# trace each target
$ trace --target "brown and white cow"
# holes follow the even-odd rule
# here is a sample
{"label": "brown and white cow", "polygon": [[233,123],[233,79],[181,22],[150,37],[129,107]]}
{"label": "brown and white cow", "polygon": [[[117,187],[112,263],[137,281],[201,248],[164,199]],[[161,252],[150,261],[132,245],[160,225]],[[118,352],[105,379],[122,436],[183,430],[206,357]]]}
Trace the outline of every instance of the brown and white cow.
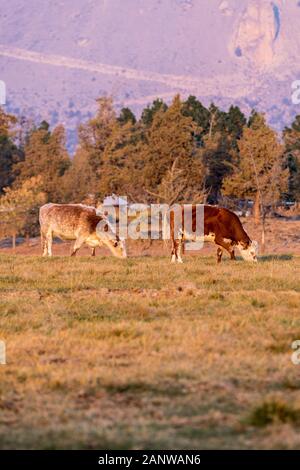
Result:
{"label": "brown and white cow", "polygon": [[[227,209],[208,205],[204,205],[202,211],[203,220],[202,233],[197,233],[196,227],[197,223],[196,218],[199,214],[195,205],[189,205],[181,206],[177,205],[170,209],[167,219],[170,225],[170,235],[172,243],[172,262],[178,262],[182,264],[181,251],[184,241],[207,241],[215,243],[218,247],[217,252],[217,262],[220,264],[224,248],[228,252],[232,260],[236,260],[234,250],[236,246],[239,250],[244,260],[257,262],[257,254],[258,246],[257,242],[251,240],[245,231],[237,215]],[[190,220],[191,229],[186,228],[184,224],[186,220]]]}
{"label": "brown and white cow", "polygon": [[75,240],[71,255],[73,257],[84,243],[93,248],[93,254],[96,247],[104,245],[108,247],[114,256],[121,258],[126,258],[126,251],[125,242],[118,237],[105,214],[97,212],[94,207],[87,206],[80,204],[56,204],[51,203],[43,205],[40,209],[39,217],[41,232],[41,240],[43,252],[43,256],[52,256],[52,241],[54,236],[66,240]]}

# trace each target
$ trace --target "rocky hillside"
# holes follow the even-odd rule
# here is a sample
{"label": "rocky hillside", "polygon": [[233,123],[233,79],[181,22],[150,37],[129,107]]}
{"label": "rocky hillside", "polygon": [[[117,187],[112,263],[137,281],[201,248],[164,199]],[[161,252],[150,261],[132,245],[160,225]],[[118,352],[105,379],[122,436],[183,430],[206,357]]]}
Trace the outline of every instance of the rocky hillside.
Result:
{"label": "rocky hillside", "polygon": [[234,102],[248,113],[254,106],[267,113],[269,122],[280,129],[300,112],[300,105],[291,104],[291,83],[300,77],[300,68],[297,63],[300,51],[300,2],[295,0],[182,0],[68,0],[14,0],[2,1],[0,13],[0,80],[5,80],[7,87],[7,108],[19,114],[29,114],[36,119],[48,119],[53,125],[62,121],[67,127],[71,141],[78,123],[88,117],[95,110],[95,98],[103,94],[113,94],[117,106],[130,106],[137,112],[158,95],[168,101],[177,91],[183,95],[196,94],[206,105],[212,100],[224,108]]}

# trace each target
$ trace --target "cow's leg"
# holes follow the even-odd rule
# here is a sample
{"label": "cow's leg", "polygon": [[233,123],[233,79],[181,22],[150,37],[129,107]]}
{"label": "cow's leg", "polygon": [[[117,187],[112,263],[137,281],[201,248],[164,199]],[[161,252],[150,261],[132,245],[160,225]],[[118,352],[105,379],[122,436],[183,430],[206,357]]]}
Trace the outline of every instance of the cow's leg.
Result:
{"label": "cow's leg", "polygon": [[[220,247],[218,247],[217,252],[217,263],[220,263],[222,258],[223,253],[223,249]],[[231,260],[236,260],[235,254],[234,252],[234,248],[231,246],[230,246],[227,251],[228,251]]]}
{"label": "cow's leg", "polygon": [[49,230],[46,235],[46,243],[47,253],[50,258],[52,255],[52,249],[53,235],[51,230]]}
{"label": "cow's leg", "polygon": [[183,239],[181,238],[172,241],[172,255],[171,262],[173,262],[173,263],[177,261],[179,263],[183,263],[181,256],[181,251],[182,249]]}
{"label": "cow's leg", "polygon": [[228,245],[226,241],[226,246],[225,248],[229,254],[231,260],[236,260],[234,250],[234,246],[231,241]]}
{"label": "cow's leg", "polygon": [[47,238],[45,234],[41,231],[41,239],[42,255],[43,257],[47,256]]}
{"label": "cow's leg", "polygon": [[180,262],[182,262],[182,260],[180,261],[178,261],[178,256],[180,256],[179,251],[179,240],[175,239],[177,240],[173,240],[172,245],[172,255],[171,262],[173,263],[177,261]]}
{"label": "cow's leg", "polygon": [[177,255],[177,262],[179,263],[183,263],[183,261],[181,257],[182,248],[183,244],[183,239],[182,237],[178,240]]}
{"label": "cow's leg", "polygon": [[217,262],[220,263],[221,261],[223,249],[225,249],[229,254],[231,258],[231,259],[235,259],[234,253],[234,249],[231,243],[226,241],[221,237],[219,238],[215,238],[215,242],[218,246],[217,253]]}
{"label": "cow's leg", "polygon": [[172,249],[171,256],[172,254],[171,261],[173,264],[176,260],[176,240],[172,239]]}
{"label": "cow's leg", "polygon": [[92,251],[91,256],[94,257],[95,257],[96,253],[96,248],[93,248]]}
{"label": "cow's leg", "polygon": [[71,256],[75,256],[77,252],[82,246],[84,244],[85,240],[83,237],[78,237],[75,242],[73,248],[71,252]]}

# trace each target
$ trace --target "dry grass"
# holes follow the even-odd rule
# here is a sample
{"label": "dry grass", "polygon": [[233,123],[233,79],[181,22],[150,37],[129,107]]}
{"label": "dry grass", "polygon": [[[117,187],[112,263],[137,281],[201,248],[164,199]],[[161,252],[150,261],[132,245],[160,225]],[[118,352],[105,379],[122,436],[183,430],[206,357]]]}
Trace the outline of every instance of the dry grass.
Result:
{"label": "dry grass", "polygon": [[299,448],[300,369],[291,362],[291,341],[300,338],[300,257],[267,257],[256,266],[239,261],[235,263],[227,261],[217,267],[214,257],[186,257],[185,264],[172,266],[167,258],[131,258],[126,261],[100,257],[94,259],[85,257],[44,259],[37,257],[0,255],[0,338],[7,342],[7,366],[0,366],[0,444],[2,448],[95,448],[99,449],[162,448]]}

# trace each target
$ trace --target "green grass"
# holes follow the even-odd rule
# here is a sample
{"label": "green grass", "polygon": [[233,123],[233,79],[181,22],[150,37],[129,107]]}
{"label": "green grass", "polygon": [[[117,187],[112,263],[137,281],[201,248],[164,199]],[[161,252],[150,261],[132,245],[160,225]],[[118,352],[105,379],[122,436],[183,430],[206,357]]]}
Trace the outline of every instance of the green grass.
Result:
{"label": "green grass", "polygon": [[281,401],[275,400],[271,400],[262,403],[253,410],[249,418],[249,423],[254,426],[263,427],[275,423],[300,423],[300,409],[296,409],[292,407]]}
{"label": "green grass", "polygon": [[48,259],[37,257],[0,255],[0,339],[5,340],[7,351],[7,365],[0,366],[0,448],[87,448],[91,449],[172,448],[299,448],[299,367],[291,362],[291,343],[300,337],[300,257],[265,257],[263,262],[253,265],[240,261],[233,263],[228,260],[217,266],[214,257],[186,257],[184,265],[171,265],[167,257],[116,259],[109,257],[55,257]]}

